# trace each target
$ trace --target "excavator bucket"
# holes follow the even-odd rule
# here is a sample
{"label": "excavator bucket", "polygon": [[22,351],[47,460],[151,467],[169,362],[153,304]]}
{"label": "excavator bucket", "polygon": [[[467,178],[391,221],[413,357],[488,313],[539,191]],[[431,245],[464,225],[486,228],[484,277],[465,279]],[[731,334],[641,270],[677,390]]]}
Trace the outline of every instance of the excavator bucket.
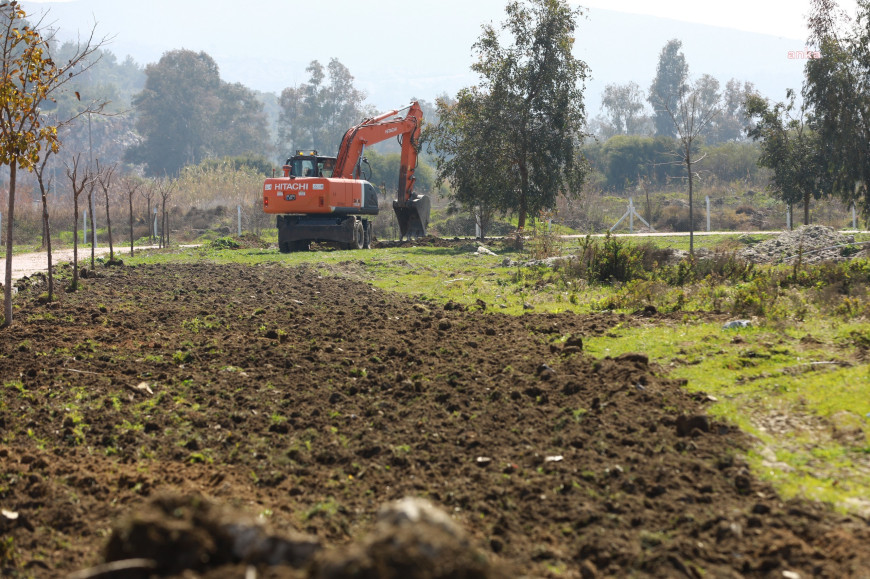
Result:
{"label": "excavator bucket", "polygon": [[429,197],[425,195],[414,195],[412,198],[404,202],[394,201],[393,206],[399,225],[401,239],[412,239],[425,236],[429,221],[431,206],[431,202]]}

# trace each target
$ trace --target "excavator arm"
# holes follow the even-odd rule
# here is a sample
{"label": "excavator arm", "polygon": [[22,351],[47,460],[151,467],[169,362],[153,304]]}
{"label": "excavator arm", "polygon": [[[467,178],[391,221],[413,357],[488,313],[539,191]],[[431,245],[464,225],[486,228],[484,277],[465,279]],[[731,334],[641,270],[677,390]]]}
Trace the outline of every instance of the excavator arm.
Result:
{"label": "excavator arm", "polygon": [[339,178],[360,179],[360,164],[366,147],[397,136],[401,144],[401,153],[397,199],[392,204],[399,223],[401,238],[421,237],[426,234],[431,206],[428,196],[414,194],[414,174],[417,165],[418,141],[423,115],[419,105],[416,101],[405,107],[366,119],[346,132],[340,144],[333,176]]}

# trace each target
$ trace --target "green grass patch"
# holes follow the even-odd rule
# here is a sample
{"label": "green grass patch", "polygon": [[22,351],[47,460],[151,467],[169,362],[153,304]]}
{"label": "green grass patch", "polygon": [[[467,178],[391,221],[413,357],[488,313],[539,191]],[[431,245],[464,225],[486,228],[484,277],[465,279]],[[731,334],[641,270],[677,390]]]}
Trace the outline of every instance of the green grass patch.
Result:
{"label": "green grass patch", "polygon": [[719,400],[708,409],[712,416],[737,426],[760,440],[749,461],[761,477],[772,482],[785,497],[800,496],[826,501],[843,510],[866,510],[870,505],[861,501],[870,494],[870,362],[861,346],[842,338],[868,327],[867,323],[852,323],[846,328],[834,328],[822,321],[726,330],[719,323],[695,322],[689,319],[677,327],[652,326],[614,329],[608,337],[585,337],[584,350],[595,357],[614,356],[627,352],[644,352],[659,364],[669,377],[686,380],[689,391],[703,391]]}

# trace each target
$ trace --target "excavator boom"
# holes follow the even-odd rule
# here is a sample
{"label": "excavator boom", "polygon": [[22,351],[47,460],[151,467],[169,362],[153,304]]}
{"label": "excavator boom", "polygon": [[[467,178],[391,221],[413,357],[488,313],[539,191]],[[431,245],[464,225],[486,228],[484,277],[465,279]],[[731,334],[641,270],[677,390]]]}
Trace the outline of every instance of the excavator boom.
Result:
{"label": "excavator boom", "polygon": [[427,196],[414,194],[415,175],[419,145],[418,143],[423,114],[417,101],[401,109],[393,110],[365,120],[348,130],[343,137],[339,150],[334,175],[338,177],[351,178],[359,178],[359,165],[366,147],[393,137],[399,138],[401,145],[401,152],[397,198],[392,205],[397,218],[402,238],[420,237],[426,234],[431,207],[431,202]]}

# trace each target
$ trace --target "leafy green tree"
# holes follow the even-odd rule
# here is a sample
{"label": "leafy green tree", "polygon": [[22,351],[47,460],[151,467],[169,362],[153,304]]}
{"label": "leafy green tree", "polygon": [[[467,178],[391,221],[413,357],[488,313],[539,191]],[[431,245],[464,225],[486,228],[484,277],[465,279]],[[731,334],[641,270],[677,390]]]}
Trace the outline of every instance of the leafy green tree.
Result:
{"label": "leafy green tree", "polygon": [[312,61],[306,69],[310,76],[308,83],[284,89],[280,97],[279,132],[279,149],[291,153],[298,149],[315,149],[324,154],[335,154],[346,131],[372,113],[369,107],[364,106],[365,93],[355,88],[353,83],[354,79],[349,70],[333,57],[326,68],[317,61]]}
{"label": "leafy green tree", "polygon": [[512,174],[516,184],[510,191],[518,218],[518,229],[523,231],[528,215],[554,207],[558,194],[577,195],[589,168],[579,154],[586,114],[583,99],[584,82],[588,75],[587,63],[573,57],[572,50],[577,18],[581,13],[580,9],[572,9],[566,0],[528,0],[527,2],[513,1],[506,6],[507,19],[499,30],[489,24],[484,25],[481,36],[473,46],[478,58],[471,68],[481,76],[481,98],[479,104],[485,107],[480,117],[488,124],[486,133],[501,150],[491,157],[490,171]]}
{"label": "leafy green tree", "polygon": [[134,97],[133,104],[137,113],[137,128],[142,141],[126,150],[126,161],[145,165],[147,175],[177,175],[184,165],[196,164],[206,158],[240,154],[248,152],[263,153],[268,147],[269,137],[262,104],[249,89],[237,84],[228,84],[221,80],[217,64],[207,53],[181,49],[165,53],[157,63],[147,65],[145,89]]}
{"label": "leafy green tree", "polygon": [[158,62],[146,66],[146,82],[144,90],[133,98],[137,114],[137,129],[142,138],[141,142],[127,150],[126,159],[132,163],[144,164],[148,175],[176,174],[184,165],[197,163],[208,155],[208,119],[211,112],[219,108],[218,92],[220,88],[219,68],[212,58],[204,52],[197,53],[187,50],[174,50],[164,54]]}
{"label": "leafy green tree", "polygon": [[813,113],[812,126],[817,132],[832,188],[846,201],[856,201],[861,205],[865,216],[870,218],[870,0],[857,0],[858,12],[854,21],[839,10],[834,0],[812,0],[809,20],[810,44],[818,50],[820,57],[808,59],[805,70],[806,76],[803,92],[804,100],[812,106]]}
{"label": "leafy green tree", "polygon": [[688,76],[688,65],[684,55],[681,50],[682,42],[677,39],[672,39],[666,43],[661,52],[657,66],[656,74],[649,91],[648,99],[654,111],[653,121],[656,135],[663,136],[676,137],[676,132],[674,123],[669,112],[677,110],[680,94],[685,92],[685,83]]}
{"label": "leafy green tree", "polygon": [[718,126],[715,142],[726,142],[741,141],[746,139],[749,131],[753,128],[752,119],[748,114],[746,108],[747,99],[752,95],[757,93],[754,84],[750,82],[741,82],[733,78],[727,82],[722,95],[722,113]]}
{"label": "leafy green tree", "polygon": [[598,162],[598,168],[607,177],[607,186],[618,192],[636,186],[642,178],[648,183],[664,185],[669,178],[676,177],[678,172],[673,165],[671,154],[674,148],[674,140],[666,137],[645,137],[630,135],[616,135],[605,142],[602,146],[601,155]]}
{"label": "leafy green tree", "polygon": [[511,165],[509,144],[504,141],[506,135],[488,115],[490,96],[473,87],[460,90],[455,100],[437,100],[438,124],[426,124],[421,141],[428,143],[428,148],[436,152],[437,186],[446,182],[450,185],[448,194],[452,210],[457,211],[462,208],[474,218],[481,231],[481,237],[485,238],[496,214],[508,211],[515,199],[516,181],[515,176],[505,168]]}
{"label": "leafy green tree", "polygon": [[[8,205],[6,231],[6,272],[4,286],[4,326],[12,324],[12,266],[15,198],[18,168],[33,172],[38,166],[47,148],[56,153],[59,149],[58,126],[69,122],[73,119],[51,122],[43,114],[42,108],[71,80],[94,64],[87,62],[103,42],[94,42],[93,31],[64,64],[58,65],[52,56],[50,43],[42,36],[39,22],[34,26],[26,21],[26,13],[16,1],[2,1],[0,5],[0,29],[2,36],[0,47],[0,164],[9,167]],[[95,103],[85,109],[93,112],[102,109],[100,104]]]}
{"label": "leafy green tree", "polygon": [[602,108],[606,111],[610,127],[610,134],[640,135],[648,131],[650,120],[644,113],[645,108],[643,91],[638,84],[633,81],[622,85],[616,84],[607,84],[602,99]]}
{"label": "leafy green tree", "polygon": [[219,106],[212,121],[213,126],[210,146],[211,156],[242,156],[246,154],[257,154],[270,152],[272,148],[269,130],[262,103],[252,91],[240,83],[222,83],[219,92]]}
{"label": "leafy green tree", "polygon": [[809,225],[809,207],[811,198],[820,199],[827,176],[819,134],[809,128],[805,105],[796,116],[795,93],[789,89],[786,103],[777,103],[773,105],[758,95],[751,95],[747,102],[747,111],[757,122],[748,135],[755,140],[761,141],[761,153],[758,160],[759,165],[773,169],[772,185],[789,208],[798,203],[803,203],[805,225]]}
{"label": "leafy green tree", "polygon": [[767,172],[758,165],[760,154],[760,144],[751,140],[731,141],[706,146],[702,147],[702,153],[707,155],[704,162],[706,171],[710,172],[714,178],[723,183],[733,182],[739,180],[745,180],[752,183],[768,179],[762,174]]}

